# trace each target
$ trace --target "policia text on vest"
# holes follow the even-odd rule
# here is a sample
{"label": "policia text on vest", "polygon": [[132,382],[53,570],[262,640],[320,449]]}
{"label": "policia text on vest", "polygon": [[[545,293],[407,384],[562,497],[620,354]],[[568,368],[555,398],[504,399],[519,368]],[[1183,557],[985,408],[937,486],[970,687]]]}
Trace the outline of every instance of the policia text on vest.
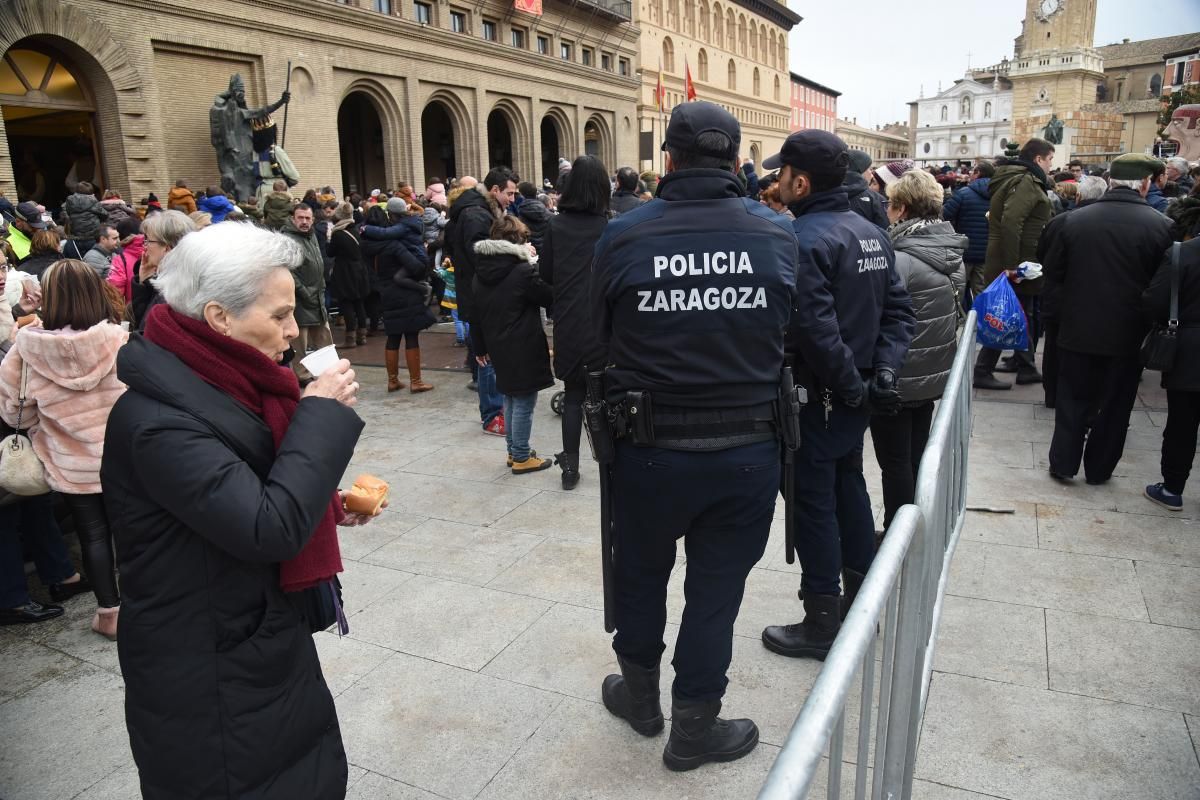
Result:
{"label": "policia text on vest", "polygon": [[[654,312],[658,311],[723,310],[767,308],[767,297],[765,287],[733,286],[681,289],[638,290],[638,311]],[[718,251],[714,252],[676,254],[671,256],[657,255],[652,258],[654,279],[662,279],[665,273],[673,277],[754,274],[749,252]]]}

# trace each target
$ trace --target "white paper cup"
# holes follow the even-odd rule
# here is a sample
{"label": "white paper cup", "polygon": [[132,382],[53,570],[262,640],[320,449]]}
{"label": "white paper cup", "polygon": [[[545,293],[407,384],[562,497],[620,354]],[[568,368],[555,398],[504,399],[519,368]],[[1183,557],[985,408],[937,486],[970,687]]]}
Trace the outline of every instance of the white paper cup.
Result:
{"label": "white paper cup", "polygon": [[324,372],[333,367],[339,360],[335,345],[331,344],[305,356],[300,362],[310,373],[314,378],[319,376]]}

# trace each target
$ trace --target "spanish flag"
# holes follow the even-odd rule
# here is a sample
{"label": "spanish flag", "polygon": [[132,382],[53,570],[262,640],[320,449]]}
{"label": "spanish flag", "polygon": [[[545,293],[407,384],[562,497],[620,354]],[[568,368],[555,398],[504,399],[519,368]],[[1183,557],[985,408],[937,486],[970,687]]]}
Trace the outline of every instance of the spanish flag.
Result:
{"label": "spanish flag", "polygon": [[660,60],[657,83],[655,93],[655,100],[657,109],[661,111],[664,109],[665,103],[665,87],[663,81],[663,77],[661,59]]}
{"label": "spanish flag", "polygon": [[690,68],[685,56],[685,101],[693,101],[697,99],[697,95],[693,81],[690,72]]}

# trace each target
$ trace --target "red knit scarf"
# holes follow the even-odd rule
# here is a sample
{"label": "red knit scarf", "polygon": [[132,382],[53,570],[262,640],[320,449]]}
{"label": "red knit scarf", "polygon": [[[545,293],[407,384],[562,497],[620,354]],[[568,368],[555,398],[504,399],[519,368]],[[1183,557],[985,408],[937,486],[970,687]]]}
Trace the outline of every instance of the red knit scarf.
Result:
{"label": "red knit scarf", "polygon": [[[206,322],[184,316],[163,303],[150,310],[143,335],[151,342],[173,353],[205,382],[226,393],[264,421],[272,433],[277,452],[300,400],[299,384],[293,370],[275,363],[257,349],[216,332]],[[291,592],[302,590],[330,580],[343,569],[336,529],[337,524],[344,516],[339,494],[335,491],[329,505],[308,542],[296,557],[280,564],[280,580],[283,590]]]}

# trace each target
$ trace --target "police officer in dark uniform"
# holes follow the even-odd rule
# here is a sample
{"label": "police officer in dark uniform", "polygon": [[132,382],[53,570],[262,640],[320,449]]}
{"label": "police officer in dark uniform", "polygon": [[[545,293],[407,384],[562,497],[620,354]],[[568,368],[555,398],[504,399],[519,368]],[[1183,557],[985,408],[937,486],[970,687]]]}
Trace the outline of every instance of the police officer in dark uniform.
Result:
{"label": "police officer in dark uniform", "polygon": [[663,652],[667,586],[681,538],[687,558],[684,611],[673,661],[672,728],[662,759],[675,771],[743,757],[757,745],[758,731],[753,721],[718,719],[731,656],[733,628],[749,571],[764,553],[779,485],[780,451],[774,412],[784,354],[784,334],[794,297],[795,238],[788,220],[748,198],[735,175],[741,133],[737,119],[716,104],[694,102],[676,106],[665,134],[666,170],[655,199],[612,220],[596,248],[592,289],[594,320],[608,355],[606,399],[615,419],[617,439],[611,473],[615,637],[613,642],[622,674],[606,677],[601,694],[607,708],[645,736],[657,735],[664,727],[659,695],[659,664]]}
{"label": "police officer in dark uniform", "polygon": [[[909,295],[896,271],[893,250],[886,232],[850,209],[842,186],[850,156],[842,139],[826,131],[808,130],[790,134],[779,154],[764,161],[766,169],[780,168],[781,199],[795,215],[793,225],[799,244],[796,284],[798,301],[789,328],[788,354],[793,360],[797,381],[806,386],[810,401],[800,414],[800,446],[794,468],[795,513],[790,533],[803,569],[800,592],[805,612],[803,623],[765,628],[761,637],[766,648],[786,656],[824,659],[875,555],[874,519],[863,475],[863,441],[871,413],[896,413],[901,402],[895,379],[903,364],[915,324]],[[840,598],[839,576],[845,584],[846,598]]]}

